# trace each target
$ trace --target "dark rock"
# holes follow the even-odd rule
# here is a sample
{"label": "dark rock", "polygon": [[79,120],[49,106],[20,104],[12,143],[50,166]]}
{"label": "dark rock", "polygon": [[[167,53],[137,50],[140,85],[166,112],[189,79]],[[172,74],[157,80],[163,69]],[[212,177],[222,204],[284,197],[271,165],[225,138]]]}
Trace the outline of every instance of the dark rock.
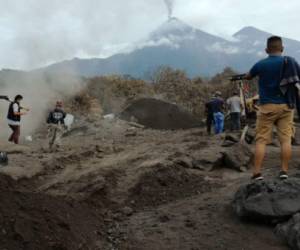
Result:
{"label": "dark rock", "polygon": [[245,139],[245,140],[248,144],[252,144],[255,140],[255,134],[256,136],[255,128],[249,127],[246,134]]}
{"label": "dark rock", "polygon": [[124,110],[120,113],[120,118],[127,121],[131,121],[132,117],[136,119],[138,123],[148,128],[168,130],[177,129],[186,129],[198,127],[201,125],[201,121],[199,119],[188,112],[180,108],[176,105],[161,100],[150,98],[142,98],[133,102]]}
{"label": "dark rock", "polygon": [[222,153],[223,157],[223,167],[225,167],[237,170],[243,172],[245,168],[249,168],[253,155],[252,151],[250,149],[247,145],[241,144],[235,144],[235,145],[229,148],[223,149]]}
{"label": "dark rock", "polygon": [[222,143],[222,147],[231,147],[235,145],[237,143],[235,142],[229,141],[225,141]]}
{"label": "dark rock", "polygon": [[101,153],[105,152],[104,151],[101,147],[102,146],[96,145],[95,148],[96,152]]}
{"label": "dark rock", "polygon": [[226,148],[222,147],[222,142],[220,139],[219,141],[215,141],[205,148],[202,149],[202,150],[190,152],[190,155],[184,154],[183,153],[176,155],[175,154],[168,160],[172,160],[174,163],[174,157],[177,161],[176,164],[188,168],[192,168],[202,170],[210,171],[219,168],[228,168],[237,170],[243,172],[249,168],[253,155],[252,151],[247,144],[245,144],[228,141],[231,144]]}
{"label": "dark rock", "polygon": [[199,151],[207,147],[208,147],[208,142],[206,141],[201,141],[199,142],[198,142],[190,146],[189,145],[189,150],[195,151]]}
{"label": "dark rock", "polygon": [[170,217],[167,215],[162,215],[159,217],[159,221],[163,223],[169,222],[170,221]]}
{"label": "dark rock", "polygon": [[266,222],[272,222],[288,218],[300,211],[300,179],[293,178],[285,181],[277,180],[265,182],[263,181],[257,182],[242,186],[235,195],[233,202],[233,208],[236,214],[240,217],[255,219]]}
{"label": "dark rock", "polygon": [[63,137],[73,136],[82,135],[87,133],[89,128],[87,127],[89,126],[83,126],[79,127],[75,127],[63,134]]}
{"label": "dark rock", "polygon": [[184,157],[179,159],[174,160],[174,163],[185,168],[193,168],[193,159],[188,157]]}
{"label": "dark rock", "polygon": [[226,134],[225,137],[225,141],[229,141],[237,143],[240,141],[240,134],[234,133],[230,133],[232,134]]}
{"label": "dark rock", "polygon": [[124,135],[127,137],[133,137],[137,136],[137,132],[135,131],[131,131],[133,132],[128,132]]}
{"label": "dark rock", "polygon": [[299,213],[295,215],[287,222],[282,224],[280,224],[278,225],[275,230],[276,234],[277,235],[288,244],[291,248],[291,249],[300,250],[300,213]]}
{"label": "dark rock", "polygon": [[222,166],[223,162],[223,154],[220,152],[225,149],[220,148],[222,147],[220,146],[215,146],[213,147],[209,147],[201,151],[201,153],[194,155],[194,158],[193,167],[196,168],[204,169],[209,171],[215,168],[220,167]]}
{"label": "dark rock", "polygon": [[131,216],[134,212],[132,208],[128,207],[124,207],[122,210],[123,213],[127,216]]}
{"label": "dark rock", "polygon": [[194,228],[195,230],[196,226],[196,223],[193,221],[188,219],[186,220],[185,221],[185,226],[189,228]]}
{"label": "dark rock", "polygon": [[207,167],[205,167],[205,161],[204,163],[200,160],[193,160],[192,163],[194,169],[200,170],[202,171],[207,170],[209,170],[207,171],[212,170]]}

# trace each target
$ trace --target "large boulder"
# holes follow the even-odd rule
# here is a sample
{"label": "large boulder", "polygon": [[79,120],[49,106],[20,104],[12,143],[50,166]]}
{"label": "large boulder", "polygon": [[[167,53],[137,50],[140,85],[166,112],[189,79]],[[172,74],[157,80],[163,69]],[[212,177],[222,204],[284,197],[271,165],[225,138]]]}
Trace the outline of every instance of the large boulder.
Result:
{"label": "large boulder", "polygon": [[[189,153],[189,158],[192,158],[192,162],[193,168],[207,170],[212,170],[220,168],[227,168],[239,171],[243,171],[247,170],[250,166],[252,161],[253,153],[248,145],[243,144],[239,143],[235,143],[231,146],[223,147],[221,141],[214,141],[211,137],[210,144],[206,146],[202,149],[197,149],[198,145],[191,145]],[[175,157],[178,158],[178,156]]]}
{"label": "large boulder", "polygon": [[170,130],[175,129],[186,129],[198,127],[201,125],[200,119],[199,119],[188,112],[180,108],[176,105],[161,100],[150,98],[143,98],[133,102],[126,108],[120,113],[120,118],[127,121],[135,121],[149,128]]}
{"label": "large boulder", "polygon": [[244,171],[249,168],[251,162],[253,157],[253,153],[250,148],[246,145],[239,143],[237,143],[230,147],[227,147],[221,150],[223,167],[229,168],[240,171]]}
{"label": "large boulder", "polygon": [[234,197],[233,204],[233,208],[237,215],[244,218],[256,219],[267,222],[272,222],[288,218],[300,211],[300,179],[292,179],[286,180],[260,181],[242,186],[237,192]]}
{"label": "large boulder", "polygon": [[277,235],[285,241],[287,242],[287,244],[292,248],[290,249],[300,250],[300,213],[299,213],[295,215],[287,222],[282,224],[280,224],[277,226],[275,231]]}

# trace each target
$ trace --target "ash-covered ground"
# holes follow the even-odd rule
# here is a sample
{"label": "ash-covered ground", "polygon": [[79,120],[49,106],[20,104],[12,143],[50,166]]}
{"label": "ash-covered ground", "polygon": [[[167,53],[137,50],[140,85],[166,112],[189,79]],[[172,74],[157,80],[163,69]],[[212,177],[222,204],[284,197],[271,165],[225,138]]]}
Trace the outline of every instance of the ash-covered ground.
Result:
{"label": "ash-covered ground", "polygon": [[[160,130],[146,129],[118,119],[87,119],[78,116],[74,126],[64,137],[62,148],[56,152],[48,152],[45,130],[34,136],[33,142],[18,146],[5,143],[1,145],[9,154],[9,166],[1,168],[0,201],[0,248],[10,250],[31,249],[56,250],[101,250],[185,250],[228,249],[233,250],[288,249],[285,244],[277,239],[271,227],[240,221],[232,211],[231,204],[234,194],[241,184],[248,183],[251,175],[250,169],[243,172],[232,169],[222,158],[224,136],[207,136],[202,128],[182,130]],[[264,172],[267,179],[275,178],[279,170],[279,147],[270,146],[264,168]],[[291,166],[291,175],[296,174],[300,166],[298,147],[294,147],[294,156]],[[243,149],[238,145],[226,149],[234,153]]]}

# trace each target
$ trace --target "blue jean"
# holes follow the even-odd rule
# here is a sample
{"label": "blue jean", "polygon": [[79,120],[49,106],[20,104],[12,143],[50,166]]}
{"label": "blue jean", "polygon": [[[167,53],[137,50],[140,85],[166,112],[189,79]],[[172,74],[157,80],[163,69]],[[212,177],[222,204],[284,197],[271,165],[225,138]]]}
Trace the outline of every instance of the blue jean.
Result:
{"label": "blue jean", "polygon": [[223,132],[224,128],[224,114],[220,112],[216,112],[218,113],[214,113],[214,124],[215,134],[219,134]]}

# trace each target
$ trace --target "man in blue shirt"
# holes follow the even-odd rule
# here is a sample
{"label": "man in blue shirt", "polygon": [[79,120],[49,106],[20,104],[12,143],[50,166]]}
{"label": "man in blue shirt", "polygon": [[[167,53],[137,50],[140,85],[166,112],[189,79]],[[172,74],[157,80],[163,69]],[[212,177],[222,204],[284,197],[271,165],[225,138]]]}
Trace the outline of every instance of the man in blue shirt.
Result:
{"label": "man in blue shirt", "polygon": [[281,75],[284,58],[282,55],[284,49],[281,37],[273,36],[268,39],[267,44],[266,52],[269,56],[255,64],[247,75],[248,80],[258,76],[259,78],[259,88],[260,104],[256,127],[256,143],[254,169],[252,180],[262,180],[261,169],[266,150],[266,146],[271,140],[272,136],[273,126],[276,126],[278,135],[281,145],[281,151],[282,169],[279,175],[280,179],[284,179],[288,178],[287,172],[288,170],[288,164],[291,157],[291,142],[293,123],[294,114],[293,110],[289,108],[287,104],[288,102],[287,97],[282,94],[280,88]]}

